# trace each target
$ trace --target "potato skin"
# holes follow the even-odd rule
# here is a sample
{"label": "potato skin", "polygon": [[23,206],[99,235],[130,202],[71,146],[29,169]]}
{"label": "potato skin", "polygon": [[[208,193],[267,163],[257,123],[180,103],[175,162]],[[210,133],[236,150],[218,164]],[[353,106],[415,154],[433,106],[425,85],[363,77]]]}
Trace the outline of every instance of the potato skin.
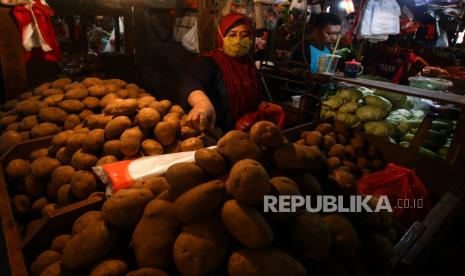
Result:
{"label": "potato skin", "polygon": [[81,149],[77,150],[72,156],[71,161],[71,165],[77,169],[78,170],[89,170],[97,163],[98,159],[96,156],[89,152]]}
{"label": "potato skin", "polygon": [[57,195],[59,188],[65,184],[70,183],[71,180],[76,171],[73,167],[68,165],[63,165],[65,166],[60,166],[55,169],[54,170],[51,175],[51,179],[47,186],[47,196],[50,198],[57,198]]}
{"label": "potato skin", "polygon": [[93,97],[101,98],[107,95],[108,93],[108,91],[104,85],[100,84],[94,84],[87,88],[88,91],[90,96],[95,96]]}
{"label": "potato skin", "polygon": [[147,156],[151,156],[160,155],[164,153],[164,149],[162,145],[160,143],[153,139],[146,139],[142,141],[141,146],[142,152]]}
{"label": "potato skin", "polygon": [[96,180],[94,176],[91,172],[82,170],[78,170],[72,177],[70,182],[71,186],[70,189],[73,194],[77,197],[81,199],[87,198],[89,195],[96,191]]}
{"label": "potato skin", "polygon": [[78,115],[76,114],[70,114],[66,119],[63,126],[63,130],[71,130],[73,129],[80,124],[81,121]]}
{"label": "potato skin", "polygon": [[108,122],[108,123],[105,127],[105,139],[108,140],[115,139],[119,139],[122,133],[128,128],[132,125],[132,123],[130,119],[126,116],[119,116]]}
{"label": "potato skin", "polygon": [[82,100],[82,102],[85,106],[86,109],[93,110],[99,107],[100,100],[96,97],[92,96],[88,96]]}
{"label": "potato skin", "polygon": [[261,214],[254,208],[240,203],[235,200],[229,200],[224,205],[221,212],[222,221],[230,233],[240,242],[248,248],[265,248],[271,245],[273,238],[273,233],[270,227]]}
{"label": "potato skin", "polygon": [[112,155],[119,159],[123,158],[124,155],[122,154],[120,150],[121,146],[121,141],[119,140],[110,140],[106,142],[105,142],[103,146],[103,154],[106,155]]}
{"label": "potato skin", "polygon": [[90,273],[90,276],[109,276],[126,275],[126,274],[129,270],[128,266],[127,265],[124,261],[119,260],[115,260],[109,259],[111,260],[106,260],[97,265]]}
{"label": "potato skin", "polygon": [[97,152],[101,150],[105,141],[104,133],[106,132],[102,129],[92,129],[87,135],[83,143],[82,147],[83,149],[88,151]]}
{"label": "potato skin", "polygon": [[19,218],[28,214],[30,210],[31,206],[31,203],[29,199],[26,195],[20,194],[21,195],[17,195],[12,198],[11,203],[12,210],[14,214],[17,218]]}
{"label": "potato skin", "polygon": [[72,235],[66,234],[62,234],[64,235],[60,235],[53,239],[52,244],[51,242],[50,250],[53,250],[61,254],[68,241],[70,240],[71,236]]}
{"label": "potato skin", "polygon": [[153,193],[148,189],[142,188],[140,189],[123,189],[118,191],[108,200],[104,204],[102,208],[102,218],[106,221],[116,226],[123,227],[127,227],[136,223],[142,215],[146,206],[153,198]]}
{"label": "potato skin", "polygon": [[125,276],[148,276],[146,275],[155,276],[168,276],[168,273],[165,272],[159,269],[146,267],[145,268],[141,268],[130,272]]}
{"label": "potato skin", "polygon": [[267,121],[259,121],[253,125],[250,131],[250,136],[251,134],[253,140],[259,145],[266,148],[274,149],[279,147],[284,144],[284,136],[280,128],[275,124],[271,122]]}
{"label": "potato skin", "polygon": [[32,116],[28,116],[22,119],[19,125],[19,130],[24,131],[28,131],[34,127],[35,126],[39,124],[39,121],[36,119],[39,118],[35,115],[30,115]]}
{"label": "potato skin", "polygon": [[175,211],[178,219],[185,224],[189,224],[213,216],[223,205],[227,198],[226,190],[223,181],[219,180],[213,180],[215,181],[208,182],[195,187],[183,194],[175,200]]}
{"label": "potato skin", "polygon": [[72,99],[81,100],[88,96],[88,92],[87,89],[74,88],[65,92],[64,97],[66,99]]}
{"label": "potato skin", "polygon": [[164,147],[170,145],[176,140],[177,136],[177,130],[175,126],[175,125],[170,122],[159,122],[155,127],[154,131],[154,135],[157,141],[161,143]]}
{"label": "potato skin", "polygon": [[87,227],[96,223],[100,221],[102,221],[101,211],[92,210],[94,211],[89,211],[83,214],[78,218],[76,220],[73,225],[72,230],[72,235],[74,235],[77,233],[81,232]]}
{"label": "potato skin", "polygon": [[33,161],[31,165],[31,173],[34,177],[41,178],[48,178],[56,168],[60,166],[62,164],[57,159],[51,158],[47,156],[42,156]]}
{"label": "potato skin", "polygon": [[190,137],[192,138],[187,138],[187,139],[181,142],[181,151],[194,151],[199,149],[204,148],[204,146],[203,142],[200,138],[196,137]]}
{"label": "potato skin", "polygon": [[159,113],[155,109],[147,107],[140,109],[135,119],[137,124],[141,127],[145,128],[149,128],[154,126],[160,121],[161,117]]}
{"label": "potato skin", "polygon": [[57,125],[53,123],[47,122],[45,122],[35,126],[31,129],[31,137],[35,138],[47,136],[55,134],[59,132],[59,129]]}
{"label": "potato skin", "polygon": [[77,100],[73,100],[69,99],[71,100],[65,100],[59,103],[58,106],[62,109],[70,113],[77,113],[81,112],[84,108],[85,106],[81,101]]}
{"label": "potato skin", "polygon": [[208,148],[204,148],[196,151],[194,155],[196,164],[209,174],[213,176],[218,176],[226,172],[227,168],[226,160],[216,151]]}
{"label": "potato skin", "polygon": [[136,112],[138,106],[137,104],[137,100],[133,99],[114,99],[114,100],[109,103],[109,104],[105,106],[104,110],[105,114],[117,116],[129,116]]}
{"label": "potato skin", "polygon": [[15,159],[11,161],[10,161],[5,169],[6,174],[10,177],[13,178],[18,178],[25,177],[29,174],[30,164],[26,160],[20,159]]}
{"label": "potato skin", "polygon": [[112,248],[116,241],[117,235],[117,231],[112,226],[106,225],[104,221],[100,221],[87,227],[72,237],[63,250],[62,259],[63,264],[69,269],[76,270],[86,268],[106,255]]}
{"label": "potato skin", "polygon": [[127,129],[122,133],[120,138],[121,142],[121,152],[126,156],[133,156],[137,154],[139,150],[140,144],[143,137],[143,134],[139,126]]}
{"label": "potato skin", "polygon": [[86,118],[85,123],[85,125],[89,127],[91,129],[99,128],[100,129],[105,129],[105,128],[110,121],[112,121],[112,116],[107,116],[103,114],[93,114],[95,115],[90,115]]}
{"label": "potato skin", "polygon": [[49,250],[45,250],[47,251],[42,252],[37,258],[31,265],[31,272],[35,275],[39,275],[50,265],[56,262],[61,260],[61,254],[55,251]]}
{"label": "potato skin", "polygon": [[166,178],[162,176],[146,176],[146,177],[139,179],[138,179],[133,183],[132,187],[137,189],[138,188],[146,188],[152,191],[152,192],[155,198],[157,196],[164,191],[168,190],[170,187],[166,180]]}
{"label": "potato skin", "polygon": [[185,192],[198,185],[207,182],[208,178],[205,174],[201,168],[194,164],[187,162],[180,162],[169,167],[166,173],[166,179],[172,190],[175,194],[179,195]]}
{"label": "potato skin", "polygon": [[22,139],[19,133],[15,131],[5,131],[0,137],[0,155],[7,151],[9,148],[15,145],[20,142],[21,142]]}
{"label": "potato skin", "polygon": [[218,146],[217,151],[222,155],[232,164],[233,164],[240,160],[245,159],[253,159],[259,161],[262,159],[262,152],[260,148],[253,142],[249,134],[240,131],[234,130],[230,131],[218,141]]}
{"label": "potato skin", "polygon": [[106,155],[102,157],[97,161],[96,166],[101,166],[107,164],[114,163],[119,161],[115,156],[111,155]]}

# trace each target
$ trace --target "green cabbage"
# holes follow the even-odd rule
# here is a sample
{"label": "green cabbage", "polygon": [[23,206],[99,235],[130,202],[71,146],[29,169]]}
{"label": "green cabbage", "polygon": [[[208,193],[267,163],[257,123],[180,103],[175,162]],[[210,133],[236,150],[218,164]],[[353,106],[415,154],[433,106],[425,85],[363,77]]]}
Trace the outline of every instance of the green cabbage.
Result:
{"label": "green cabbage", "polygon": [[410,129],[408,121],[408,118],[405,117],[398,114],[392,114],[395,112],[391,112],[391,113],[385,120],[394,126],[394,130],[393,134],[396,135],[402,135],[406,134],[409,130]]}
{"label": "green cabbage", "polygon": [[352,127],[355,127],[361,123],[360,119],[356,116],[352,114],[344,112],[337,112],[336,115],[335,119],[339,121],[343,121],[344,122],[348,125]]}
{"label": "green cabbage", "polygon": [[394,115],[398,115],[403,117],[407,119],[410,119],[412,116],[412,112],[406,109],[399,109],[392,111],[389,115],[389,116]]}
{"label": "green cabbage", "polygon": [[375,105],[364,105],[357,109],[355,115],[363,121],[377,121],[382,119],[387,116],[389,112],[384,109],[383,107]]}
{"label": "green cabbage", "polygon": [[364,126],[364,130],[368,133],[376,136],[387,137],[391,135],[393,130],[393,129],[392,125],[385,121],[371,121],[369,122],[365,122],[363,126]]}
{"label": "green cabbage", "polygon": [[374,91],[374,95],[376,95],[384,98],[388,100],[389,100],[392,105],[392,108],[396,109],[401,108],[402,108],[406,105],[407,101],[407,97],[408,96],[397,93],[387,91],[376,89]]}
{"label": "green cabbage", "polygon": [[370,105],[374,105],[379,106],[386,110],[387,112],[391,111],[392,105],[390,101],[382,97],[374,95],[366,95],[368,96],[364,96],[363,100],[365,104]]}
{"label": "green cabbage", "polygon": [[336,95],[346,101],[356,101],[360,100],[363,96],[364,95],[362,91],[361,87],[348,87],[344,88],[339,88]]}
{"label": "green cabbage", "polygon": [[353,113],[358,109],[360,105],[359,105],[358,101],[351,101],[344,104],[338,109],[340,112],[344,112]]}

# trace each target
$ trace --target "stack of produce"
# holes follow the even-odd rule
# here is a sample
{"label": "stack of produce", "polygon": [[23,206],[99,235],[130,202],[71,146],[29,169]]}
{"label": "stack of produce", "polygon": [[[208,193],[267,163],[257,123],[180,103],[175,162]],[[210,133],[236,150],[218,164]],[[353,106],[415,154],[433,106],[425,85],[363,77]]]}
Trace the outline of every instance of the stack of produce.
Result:
{"label": "stack of produce", "polygon": [[84,214],[75,222],[71,234],[57,237],[52,243],[50,249],[40,254],[31,266],[34,275],[56,275],[69,272],[102,276],[104,272],[115,275],[146,275],[307,275],[376,275],[389,266],[389,260],[394,254],[392,221],[388,213],[325,214],[311,213],[302,208],[290,213],[263,213],[263,195],[318,195],[329,190],[341,195],[340,190],[329,188],[335,185],[343,187],[348,183],[343,179],[334,178],[332,182],[328,183],[329,163],[316,147],[287,142],[279,128],[272,123],[261,121],[253,126],[250,134],[232,130],[219,140],[217,150],[201,149],[196,151],[194,163],[182,162],[169,167],[165,176],[149,177],[140,180],[130,189],[120,190],[104,203],[100,211],[92,211]]}
{"label": "stack of produce", "polygon": [[[22,223],[30,223],[25,232],[30,234],[39,222],[39,218],[54,209],[87,198],[97,191],[103,190],[91,170],[93,166],[115,162],[120,160],[181,151],[190,151],[217,144],[216,140],[222,135],[219,129],[203,134],[188,127],[183,109],[167,100],[157,100],[133,84],[127,84],[121,80],[110,80],[106,81],[95,78],[89,78],[80,83],[67,84],[70,80],[64,79],[42,85],[29,94],[26,100],[20,101],[14,105],[10,101],[7,105],[10,114],[1,119],[7,129],[0,139],[10,146],[29,136],[36,137],[54,134],[51,147],[34,151],[28,159],[16,159],[9,162],[5,169],[12,201],[12,209],[17,219]],[[4,119],[14,117],[16,122]],[[20,108],[24,105],[34,109]]]}

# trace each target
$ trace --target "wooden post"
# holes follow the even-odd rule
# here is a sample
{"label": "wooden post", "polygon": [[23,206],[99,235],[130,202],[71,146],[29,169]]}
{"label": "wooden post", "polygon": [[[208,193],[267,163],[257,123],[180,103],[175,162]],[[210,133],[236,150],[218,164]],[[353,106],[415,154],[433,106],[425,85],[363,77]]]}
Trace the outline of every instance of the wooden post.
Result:
{"label": "wooden post", "polygon": [[262,7],[262,3],[257,1],[258,2],[254,2],[255,13],[255,17],[256,21],[255,24],[256,29],[259,29],[264,28],[263,13]]}
{"label": "wooden post", "polygon": [[1,28],[0,35],[0,61],[2,68],[5,87],[5,99],[10,100],[19,97],[22,93],[26,92],[27,86],[27,77],[22,44],[21,34],[11,13],[12,8],[6,7],[0,7],[0,24]]}

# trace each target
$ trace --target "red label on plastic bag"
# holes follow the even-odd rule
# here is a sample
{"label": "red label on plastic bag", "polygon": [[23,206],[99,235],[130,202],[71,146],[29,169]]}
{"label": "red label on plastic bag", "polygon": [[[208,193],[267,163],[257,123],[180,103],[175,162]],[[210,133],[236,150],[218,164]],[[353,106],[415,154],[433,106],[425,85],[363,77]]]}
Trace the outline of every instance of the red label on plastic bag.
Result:
{"label": "red label on plastic bag", "polygon": [[103,169],[109,178],[111,182],[112,188],[113,191],[117,191],[121,189],[131,188],[133,180],[129,173],[128,168],[130,163],[135,160],[126,160],[122,161],[103,165]]}

